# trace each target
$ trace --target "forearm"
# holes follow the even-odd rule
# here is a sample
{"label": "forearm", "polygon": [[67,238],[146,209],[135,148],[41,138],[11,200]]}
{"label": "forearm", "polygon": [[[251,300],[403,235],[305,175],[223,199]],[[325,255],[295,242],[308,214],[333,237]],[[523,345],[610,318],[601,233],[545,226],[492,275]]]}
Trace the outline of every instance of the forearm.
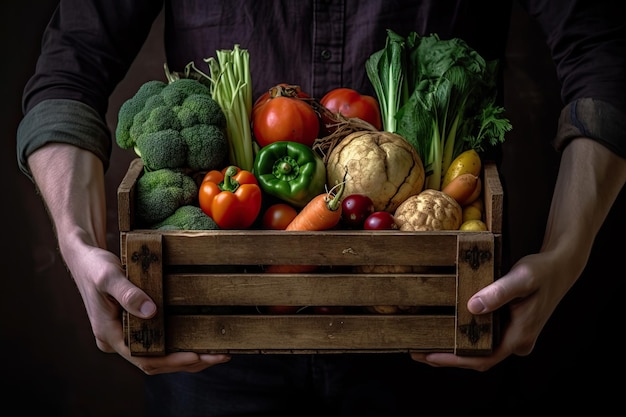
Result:
{"label": "forearm", "polygon": [[626,181],[626,161],[596,141],[583,138],[574,140],[564,149],[545,232],[542,252],[551,252],[564,262],[558,268],[566,268],[568,273],[563,275],[571,277],[572,281],[564,284],[570,286],[581,274],[587,261],[595,238],[617,196]]}
{"label": "forearm", "polygon": [[28,161],[32,174],[50,215],[59,241],[60,250],[66,261],[71,263],[71,247],[78,244],[106,248],[106,210],[104,184],[104,175],[102,162],[92,153],[72,145],[51,143],[39,149],[30,156]]}

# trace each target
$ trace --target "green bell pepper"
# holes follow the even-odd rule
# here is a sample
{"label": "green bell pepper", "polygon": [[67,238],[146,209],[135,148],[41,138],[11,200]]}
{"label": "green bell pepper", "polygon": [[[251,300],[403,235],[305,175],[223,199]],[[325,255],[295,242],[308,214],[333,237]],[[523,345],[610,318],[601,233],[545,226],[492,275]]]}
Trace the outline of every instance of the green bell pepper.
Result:
{"label": "green bell pepper", "polygon": [[288,141],[277,141],[263,147],[256,154],[253,166],[253,172],[257,179],[262,190],[266,193],[282,200],[298,208],[302,208],[312,199],[325,191],[326,175],[326,168],[322,159],[308,146],[300,143]]}

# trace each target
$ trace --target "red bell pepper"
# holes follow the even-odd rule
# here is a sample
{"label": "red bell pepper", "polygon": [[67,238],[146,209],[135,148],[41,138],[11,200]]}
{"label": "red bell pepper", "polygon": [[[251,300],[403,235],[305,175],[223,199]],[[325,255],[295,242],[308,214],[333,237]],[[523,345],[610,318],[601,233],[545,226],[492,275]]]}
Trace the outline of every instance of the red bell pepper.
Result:
{"label": "red bell pepper", "polygon": [[221,171],[213,170],[206,173],[199,188],[199,204],[204,213],[211,217],[221,229],[245,229],[250,227],[259,215],[261,209],[262,193],[255,176],[249,171],[241,169],[235,166],[229,166]]}

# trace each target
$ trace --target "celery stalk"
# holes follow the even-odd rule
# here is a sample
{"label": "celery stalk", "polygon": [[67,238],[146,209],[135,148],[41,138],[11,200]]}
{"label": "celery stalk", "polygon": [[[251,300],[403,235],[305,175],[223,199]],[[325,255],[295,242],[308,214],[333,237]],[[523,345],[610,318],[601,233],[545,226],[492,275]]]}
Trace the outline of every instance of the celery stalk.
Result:
{"label": "celery stalk", "polygon": [[243,170],[252,170],[254,157],[250,122],[252,106],[252,89],[249,62],[249,54],[247,50],[241,48],[235,44],[233,50],[216,50],[216,57],[211,57],[204,60],[209,66],[212,89],[212,96],[220,105],[225,114],[227,122],[226,132],[228,137],[230,162]]}

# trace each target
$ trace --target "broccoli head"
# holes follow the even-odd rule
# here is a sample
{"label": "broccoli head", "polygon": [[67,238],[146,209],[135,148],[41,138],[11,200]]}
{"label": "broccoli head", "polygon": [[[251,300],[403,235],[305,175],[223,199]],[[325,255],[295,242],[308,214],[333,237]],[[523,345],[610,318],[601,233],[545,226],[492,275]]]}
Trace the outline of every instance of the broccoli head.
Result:
{"label": "broccoli head", "polygon": [[190,168],[194,170],[204,170],[219,169],[228,155],[228,145],[226,133],[226,117],[219,104],[213,99],[209,88],[195,79],[178,78],[167,83],[154,80],[144,83],[135,94],[120,107],[116,132],[116,141],[121,148],[128,149],[133,148],[142,159],[146,170],[151,171],[166,168]]}
{"label": "broccoli head", "polygon": [[195,205],[183,205],[176,210],[173,214],[162,221],[152,225],[152,229],[165,230],[218,230],[219,227],[212,218],[206,215],[201,208]]}
{"label": "broccoli head", "polygon": [[174,214],[177,209],[182,206],[192,204],[197,200],[198,188],[196,183],[193,178],[180,171],[165,168],[154,171],[147,171],[137,180],[136,189],[136,218],[139,224],[144,226],[148,226],[161,221]]}

